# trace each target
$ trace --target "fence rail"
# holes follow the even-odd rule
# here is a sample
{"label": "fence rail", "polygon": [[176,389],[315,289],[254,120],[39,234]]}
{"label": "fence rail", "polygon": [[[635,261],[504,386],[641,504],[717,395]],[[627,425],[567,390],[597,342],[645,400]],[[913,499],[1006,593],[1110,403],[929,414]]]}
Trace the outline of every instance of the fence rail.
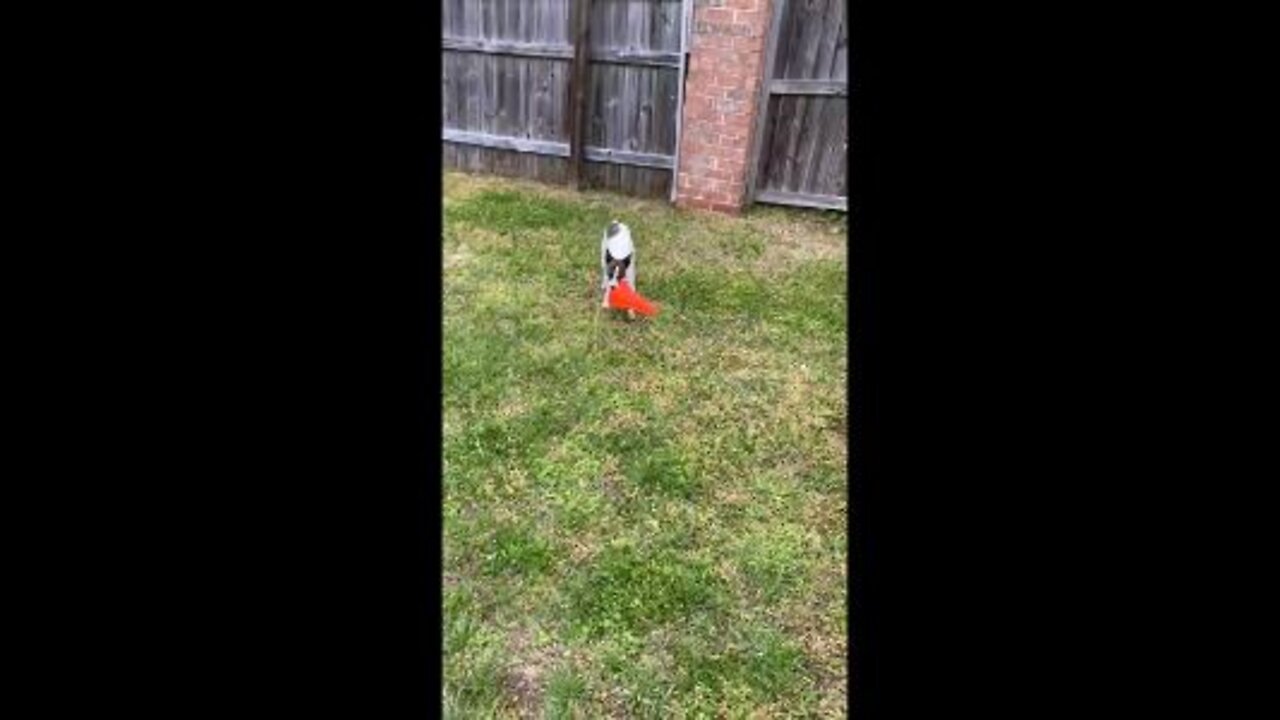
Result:
{"label": "fence rail", "polygon": [[546,44],[465,38],[443,37],[441,44],[442,50],[448,51],[506,55],[522,57],[538,57],[558,59],[573,59],[573,46],[566,44]]}
{"label": "fence rail", "polygon": [[[507,136],[499,136],[462,131],[446,128],[442,132],[442,140],[453,143],[555,157],[571,157],[570,143],[534,140]],[[603,162],[642,167],[669,169],[673,167],[672,157],[667,155],[621,151],[608,148],[585,146],[584,151],[585,159],[595,162]]]}

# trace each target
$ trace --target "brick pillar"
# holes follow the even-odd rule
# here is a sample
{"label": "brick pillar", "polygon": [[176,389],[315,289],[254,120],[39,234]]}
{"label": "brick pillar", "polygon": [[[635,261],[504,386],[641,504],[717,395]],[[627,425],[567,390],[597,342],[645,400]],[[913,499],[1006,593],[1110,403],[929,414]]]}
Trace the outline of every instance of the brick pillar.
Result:
{"label": "brick pillar", "polygon": [[763,72],[766,35],[772,12],[773,0],[696,0],[690,36],[690,51],[683,120],[676,201],[678,206],[708,209],[736,213],[746,204],[746,181],[753,127],[758,109],[758,95]]}

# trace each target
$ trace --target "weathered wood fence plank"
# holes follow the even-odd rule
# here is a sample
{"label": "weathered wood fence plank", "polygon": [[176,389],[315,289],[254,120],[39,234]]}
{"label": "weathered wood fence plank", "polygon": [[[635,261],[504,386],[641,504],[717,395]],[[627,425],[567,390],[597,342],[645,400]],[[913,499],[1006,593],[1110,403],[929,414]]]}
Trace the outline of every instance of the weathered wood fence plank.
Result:
{"label": "weathered wood fence plank", "polygon": [[442,140],[449,142],[520,152],[562,157],[570,157],[569,143],[534,140],[504,135],[495,135],[485,133],[462,131],[445,127],[442,132]]}
{"label": "weathered wood fence plank", "polygon": [[[446,127],[442,132],[442,140],[447,142],[524,153],[567,158],[571,156],[570,143],[534,140],[510,136],[461,131]],[[639,167],[669,169],[673,167],[673,156],[649,153],[626,152],[603,147],[584,146],[584,156],[586,160]]]}
{"label": "weathered wood fence plank", "polygon": [[802,193],[775,191],[766,190],[759,193],[756,199],[761,202],[843,211],[847,211],[847,197],[814,195]]}
{"label": "weathered wood fence plank", "polygon": [[573,46],[563,44],[547,44],[468,38],[446,37],[441,40],[442,50],[488,54],[498,54],[525,57],[539,57],[569,60],[573,58]]}
{"label": "weathered wood fence plank", "polygon": [[828,96],[847,96],[847,80],[816,80],[810,79],[800,80],[774,79],[769,84],[769,92],[775,95],[805,95]]}

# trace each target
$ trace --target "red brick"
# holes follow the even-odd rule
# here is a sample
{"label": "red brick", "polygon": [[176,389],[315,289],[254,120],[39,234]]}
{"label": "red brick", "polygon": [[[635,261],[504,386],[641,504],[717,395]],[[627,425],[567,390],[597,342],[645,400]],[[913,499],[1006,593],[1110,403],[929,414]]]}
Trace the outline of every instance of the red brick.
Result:
{"label": "red brick", "polygon": [[726,7],[727,8],[706,8],[702,12],[697,14],[697,19],[705,21],[709,23],[725,23],[732,22],[736,13],[741,11]]}
{"label": "red brick", "polygon": [[679,200],[677,204],[682,207],[695,210],[710,210],[713,202],[699,198],[684,198]]}
{"label": "red brick", "polygon": [[735,179],[731,171],[721,167],[717,167],[703,171],[703,176],[720,182],[729,183]]}
{"label": "red brick", "polygon": [[716,36],[706,35],[695,35],[691,37],[690,46],[690,68],[691,74],[693,69],[692,58],[696,56],[701,58],[698,69],[701,70],[713,64],[714,58],[707,56],[709,52],[721,50],[722,46],[722,40]]}

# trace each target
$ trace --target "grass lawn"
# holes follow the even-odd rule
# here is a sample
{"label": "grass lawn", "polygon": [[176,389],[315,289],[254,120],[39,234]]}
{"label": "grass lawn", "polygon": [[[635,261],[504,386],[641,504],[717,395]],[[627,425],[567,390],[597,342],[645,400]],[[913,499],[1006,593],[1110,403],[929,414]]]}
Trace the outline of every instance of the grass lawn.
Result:
{"label": "grass lawn", "polygon": [[[446,172],[444,207],[444,701],[448,717],[653,717],[845,717],[846,703],[846,274],[844,217],[766,208],[739,219],[675,210],[666,203]],[[602,231],[614,217],[630,225],[638,247],[639,291],[662,308],[658,318],[632,321],[598,309],[599,248]]]}

